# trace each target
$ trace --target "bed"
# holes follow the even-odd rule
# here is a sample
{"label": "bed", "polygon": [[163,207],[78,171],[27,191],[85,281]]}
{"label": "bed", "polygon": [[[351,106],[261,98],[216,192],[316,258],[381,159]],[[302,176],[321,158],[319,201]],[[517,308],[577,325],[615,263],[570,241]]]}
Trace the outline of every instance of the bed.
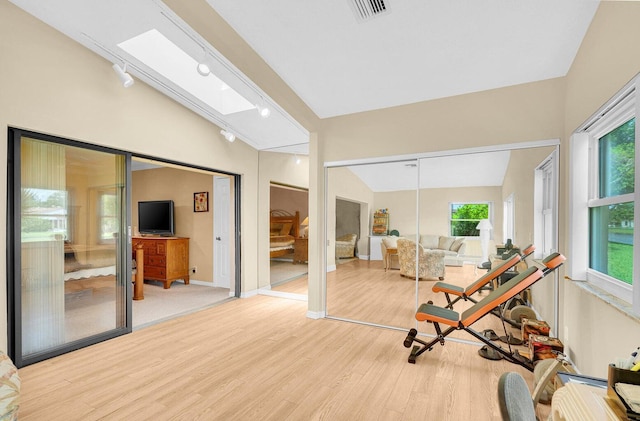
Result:
{"label": "bed", "polygon": [[300,224],[298,211],[293,214],[283,210],[272,210],[270,213],[270,258],[288,256],[293,257],[295,240],[299,235],[299,230]]}

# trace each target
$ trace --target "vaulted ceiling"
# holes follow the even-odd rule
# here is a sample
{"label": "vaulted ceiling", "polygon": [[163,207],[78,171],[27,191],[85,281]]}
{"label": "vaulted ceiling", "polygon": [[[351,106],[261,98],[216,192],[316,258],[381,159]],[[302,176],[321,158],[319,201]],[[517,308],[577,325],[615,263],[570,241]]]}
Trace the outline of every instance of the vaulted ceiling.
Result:
{"label": "vaulted ceiling", "polygon": [[[593,0],[525,0],[512,2],[501,0],[327,0],[319,2],[292,0],[207,0],[190,2],[186,7],[197,8],[192,15],[211,15],[211,7],[243,38],[319,118],[326,118],[558,77],[566,75],[599,3]],[[243,141],[261,151],[308,142],[307,130],[216,50],[206,38],[159,0],[88,0],[9,0],[15,4],[112,62],[121,65],[127,63],[129,72],[220,126],[231,130]],[[195,71],[196,62],[207,61],[216,77],[203,77]],[[229,88],[244,100],[231,107],[221,107],[229,102]],[[273,112],[267,120],[260,118],[255,107],[268,106]]]}

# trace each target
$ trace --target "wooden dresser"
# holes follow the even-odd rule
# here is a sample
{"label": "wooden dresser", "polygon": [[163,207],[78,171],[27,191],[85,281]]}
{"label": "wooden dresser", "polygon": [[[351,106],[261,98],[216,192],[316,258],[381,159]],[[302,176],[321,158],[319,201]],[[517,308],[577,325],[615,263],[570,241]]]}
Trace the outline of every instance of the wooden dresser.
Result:
{"label": "wooden dresser", "polygon": [[175,237],[133,237],[132,241],[134,250],[138,244],[142,244],[144,253],[144,279],[162,282],[167,290],[174,281],[182,279],[187,286],[189,283],[189,238]]}

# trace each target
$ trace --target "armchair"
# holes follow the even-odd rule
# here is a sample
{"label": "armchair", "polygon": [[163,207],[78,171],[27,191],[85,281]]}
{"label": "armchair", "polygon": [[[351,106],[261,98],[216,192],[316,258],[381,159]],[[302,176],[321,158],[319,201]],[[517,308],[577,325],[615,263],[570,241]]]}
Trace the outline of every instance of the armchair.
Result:
{"label": "armchair", "polygon": [[355,257],[355,249],[357,238],[357,234],[346,234],[336,239],[336,248],[335,252],[336,258],[348,258]]}
{"label": "armchair", "polygon": [[[441,250],[424,250],[423,246],[418,243],[419,251],[419,267],[418,278],[435,278],[443,280],[445,275],[445,266],[444,261],[445,253]],[[398,258],[400,267],[400,275],[416,279],[416,245],[414,241],[405,239],[397,239]]]}

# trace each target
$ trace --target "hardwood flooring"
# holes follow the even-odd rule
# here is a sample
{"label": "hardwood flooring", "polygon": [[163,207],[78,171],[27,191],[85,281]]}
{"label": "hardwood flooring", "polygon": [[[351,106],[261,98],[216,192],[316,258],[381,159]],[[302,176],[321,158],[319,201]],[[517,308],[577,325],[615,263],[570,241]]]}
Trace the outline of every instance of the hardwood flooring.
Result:
{"label": "hardwood flooring", "polygon": [[[477,346],[450,341],[419,357],[415,365],[407,363],[408,350],[402,344],[407,332],[328,319],[314,320],[306,318],[307,302],[264,296],[236,300],[142,329],[121,337],[20,369],[22,380],[20,420],[338,420],[500,420],[497,396],[498,377],[505,371],[520,371],[532,387],[533,375],[523,368],[506,362],[486,360],[477,355]],[[377,285],[366,293],[350,284],[361,282],[354,274],[363,268],[341,266],[342,275],[333,280],[345,284],[341,291],[329,284],[329,311],[347,311],[349,302],[360,306],[359,315],[367,311],[372,317],[386,313],[388,318],[407,328],[413,325],[413,308],[405,310],[400,298],[391,298],[388,303],[372,298],[372,292],[383,296],[392,290]],[[397,271],[391,271],[385,283],[404,283]],[[360,295],[368,295],[374,303],[358,301]],[[498,318],[486,317],[488,325]],[[430,333],[430,326],[421,329]]]}

